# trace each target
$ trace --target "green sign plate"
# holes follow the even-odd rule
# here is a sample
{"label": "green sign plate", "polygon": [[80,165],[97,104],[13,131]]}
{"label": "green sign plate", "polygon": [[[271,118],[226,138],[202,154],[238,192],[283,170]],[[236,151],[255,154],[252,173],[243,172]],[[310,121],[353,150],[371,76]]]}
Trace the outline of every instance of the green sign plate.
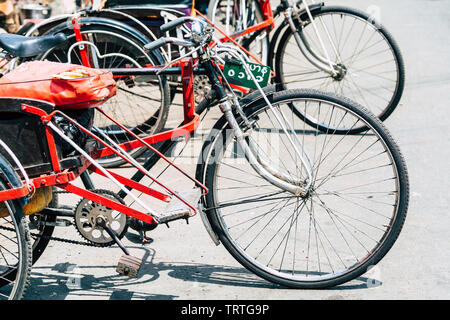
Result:
{"label": "green sign plate", "polygon": [[[246,71],[244,67],[241,63],[236,60],[226,61],[223,71],[224,75],[230,84],[238,85],[239,86],[248,88],[257,89],[256,85],[250,75]],[[265,87],[269,81],[271,68],[268,66],[262,65],[255,63],[247,62],[248,67],[260,86]]]}

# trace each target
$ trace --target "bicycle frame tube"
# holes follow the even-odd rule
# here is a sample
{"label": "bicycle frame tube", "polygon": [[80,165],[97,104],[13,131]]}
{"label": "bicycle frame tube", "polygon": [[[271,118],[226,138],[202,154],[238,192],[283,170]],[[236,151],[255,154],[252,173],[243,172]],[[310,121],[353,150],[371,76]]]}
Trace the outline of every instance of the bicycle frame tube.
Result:
{"label": "bicycle frame tube", "polygon": [[[79,17],[75,16],[72,19],[73,29],[74,27],[74,32],[77,42],[81,42],[84,41],[83,35],[81,34],[81,30],[80,26],[78,22],[78,18]],[[80,53],[82,62],[84,66],[89,67],[90,67],[90,64],[88,56],[88,52],[87,48],[83,45],[80,45],[79,48]]]}

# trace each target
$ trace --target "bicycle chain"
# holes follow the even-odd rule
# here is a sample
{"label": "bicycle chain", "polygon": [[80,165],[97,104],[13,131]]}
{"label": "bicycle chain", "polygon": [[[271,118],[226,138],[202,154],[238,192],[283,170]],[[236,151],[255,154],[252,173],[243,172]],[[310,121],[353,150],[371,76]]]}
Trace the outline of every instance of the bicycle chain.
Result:
{"label": "bicycle chain", "polygon": [[58,194],[67,194],[71,193],[71,192],[64,190],[54,190],[53,193]]}
{"label": "bicycle chain", "polygon": [[[93,243],[73,240],[63,238],[47,236],[42,235],[38,234],[30,233],[31,237],[35,238],[34,239],[38,238],[42,238],[71,244],[87,246],[92,247],[102,247],[98,245]],[[0,229],[1,229],[9,231],[16,232],[16,230],[12,228],[1,226],[0,225]]]}

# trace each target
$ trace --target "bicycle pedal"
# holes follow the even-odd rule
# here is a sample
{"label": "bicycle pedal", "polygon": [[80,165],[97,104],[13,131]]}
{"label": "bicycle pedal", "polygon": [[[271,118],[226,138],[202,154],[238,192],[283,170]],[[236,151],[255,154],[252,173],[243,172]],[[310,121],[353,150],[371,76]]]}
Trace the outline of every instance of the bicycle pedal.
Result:
{"label": "bicycle pedal", "polygon": [[136,257],[129,255],[123,254],[119,260],[118,265],[116,271],[120,274],[126,275],[130,277],[137,277],[137,275],[141,266],[142,262],[142,260]]}
{"label": "bicycle pedal", "polygon": [[[161,214],[158,218],[160,223],[165,223],[179,219],[185,218],[186,220],[193,213],[191,208],[190,208],[184,203],[176,197],[174,196],[167,206],[165,212]],[[194,188],[189,190],[178,193],[180,197],[193,206],[197,206],[199,202],[201,195],[201,190],[198,188]]]}

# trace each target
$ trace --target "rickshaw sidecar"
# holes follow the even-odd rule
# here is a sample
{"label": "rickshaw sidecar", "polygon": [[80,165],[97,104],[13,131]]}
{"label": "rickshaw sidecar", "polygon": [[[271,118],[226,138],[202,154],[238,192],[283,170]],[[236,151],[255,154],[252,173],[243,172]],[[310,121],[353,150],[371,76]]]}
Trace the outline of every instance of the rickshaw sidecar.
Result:
{"label": "rickshaw sidecar", "polygon": [[[89,153],[95,148],[96,144],[88,138],[68,120],[67,116],[86,128],[91,129],[93,123],[94,107],[105,102],[116,93],[115,82],[111,73],[76,65],[37,61],[26,63],[0,79],[0,138],[9,150],[0,147],[0,154],[11,166],[20,179],[31,179],[34,189],[24,205],[25,214],[33,214],[45,208],[52,199],[51,183],[42,183],[43,180],[62,172],[73,171],[83,167],[85,160],[73,149],[69,143],[53,132],[45,123],[50,121],[74,142]],[[20,188],[16,188],[18,193],[11,193],[18,198],[22,197]],[[5,181],[9,181],[1,169],[0,176]],[[31,73],[34,80],[29,80]],[[0,208],[0,217],[3,209]]]}

